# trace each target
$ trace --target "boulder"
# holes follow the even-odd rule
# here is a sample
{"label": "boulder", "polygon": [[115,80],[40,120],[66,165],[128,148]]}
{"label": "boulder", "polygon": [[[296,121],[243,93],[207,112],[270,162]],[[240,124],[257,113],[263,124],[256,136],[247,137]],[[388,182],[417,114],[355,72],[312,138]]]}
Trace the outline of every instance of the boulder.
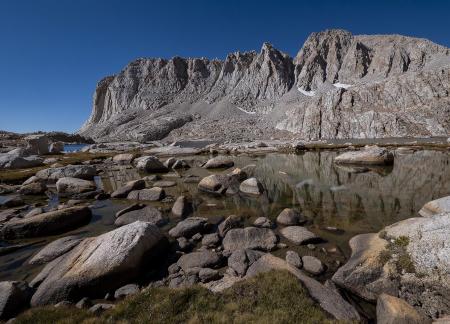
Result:
{"label": "boulder", "polygon": [[242,222],[242,218],[239,216],[234,215],[230,215],[223,221],[219,224],[218,228],[219,236],[224,237],[229,230],[235,228],[240,227]]}
{"label": "boulder", "polygon": [[50,144],[49,152],[52,154],[58,154],[64,151],[64,143],[59,141],[58,142],[54,142]]}
{"label": "boulder", "polygon": [[203,166],[203,168],[207,169],[220,168],[228,168],[233,166],[234,164],[233,160],[230,159],[226,157],[220,156],[209,159]]}
{"label": "boulder", "polygon": [[275,234],[272,230],[265,228],[248,227],[244,228],[237,228],[229,230],[226,234],[223,240],[223,244],[224,250],[234,251],[240,249],[253,249],[266,251],[270,251],[275,247],[277,242],[277,238]]}
{"label": "boulder", "polygon": [[307,229],[305,227],[299,226],[289,226],[281,229],[280,232],[284,237],[293,243],[299,245],[308,243],[313,241],[317,241],[319,238],[317,235],[311,232]]}
{"label": "boulder", "polygon": [[338,156],[334,160],[334,162],[340,164],[350,164],[373,165],[389,165],[393,164],[394,160],[394,156],[391,152],[384,148],[381,148],[377,146],[366,146],[365,148],[359,151],[354,151],[346,152]]}
{"label": "boulder", "polygon": [[129,224],[138,221],[148,222],[149,223],[156,226],[162,226],[167,223],[167,219],[164,218],[161,212],[157,209],[151,206],[146,206],[144,208],[127,212],[123,214],[116,219],[114,224],[117,226],[121,226]]}
{"label": "boulder", "polygon": [[96,185],[93,181],[80,179],[76,178],[66,177],[62,178],[60,178],[56,183],[56,188],[58,192],[58,193],[75,194],[83,193],[93,191],[96,189]]}
{"label": "boulder", "polygon": [[40,155],[44,155],[49,153],[49,141],[47,136],[42,134],[35,134],[37,135],[32,135],[25,137],[25,140],[27,144],[27,149],[33,153],[34,154]]}
{"label": "boulder", "polygon": [[446,197],[441,198],[431,201],[427,203],[420,209],[419,214],[423,217],[428,217],[432,216],[436,214],[443,213],[445,212],[450,213],[450,196],[446,196]]}
{"label": "boulder", "polygon": [[146,185],[145,181],[141,179],[137,180],[127,182],[124,186],[123,186],[115,190],[111,195],[112,198],[126,198],[131,191],[144,189]]}
{"label": "boulder", "polygon": [[246,180],[245,180],[240,184],[239,188],[240,192],[241,192],[248,195],[256,196],[260,195],[264,192],[264,188],[262,184],[255,178],[250,178]]}
{"label": "boulder", "polygon": [[96,176],[97,172],[95,167],[90,165],[66,165],[68,166],[54,168],[50,168],[38,171],[35,175],[39,178],[50,182],[55,183],[58,179],[66,177],[83,179],[88,180],[92,180]]}
{"label": "boulder", "polygon": [[45,193],[46,189],[47,191],[47,186],[42,182],[34,182],[24,185],[22,185],[19,190],[19,193],[23,195],[39,195]]}
{"label": "boulder", "polygon": [[184,218],[191,214],[193,211],[193,205],[191,200],[185,196],[181,196],[179,197],[178,197],[173,206],[171,212],[176,216]]}
{"label": "boulder", "polygon": [[202,232],[206,230],[208,226],[208,222],[207,218],[195,217],[189,217],[179,223],[169,231],[169,235],[174,238],[183,237],[190,237],[197,233]]}
{"label": "boulder", "polygon": [[49,262],[66,253],[72,249],[79,244],[83,240],[77,236],[68,236],[56,240],[48,244],[35,255],[29,262],[31,264],[44,264]]}
{"label": "boulder", "polygon": [[176,161],[177,160],[173,157],[168,158],[164,163],[164,166],[168,168],[169,169],[171,169],[173,165]]}
{"label": "boulder", "polygon": [[161,172],[166,172],[169,170],[168,169],[164,164],[159,161],[159,159],[154,156],[144,156],[142,157],[136,158],[134,161],[135,164],[137,169],[143,171],[151,173],[156,172],[154,173]]}
{"label": "boulder", "polygon": [[113,157],[113,162],[123,165],[124,164],[131,164],[131,163],[135,157],[135,155],[131,153],[121,153],[123,154],[118,154]]}
{"label": "boulder", "polygon": [[0,230],[0,237],[3,239],[9,239],[26,238],[46,236],[58,234],[66,232],[87,224],[90,220],[92,215],[91,210],[87,207],[82,206],[80,207],[74,207],[58,210],[48,212],[31,217],[22,219],[17,219],[7,222]]}
{"label": "boulder", "polygon": [[182,255],[178,261],[177,260],[177,265],[181,267],[185,272],[189,269],[194,268],[214,268],[220,265],[222,260],[221,255],[213,251],[206,250],[204,251],[197,251]]}
{"label": "boulder", "polygon": [[289,208],[286,208],[278,215],[276,220],[278,224],[282,225],[287,226],[297,225],[303,223],[304,221],[300,213],[297,211],[293,209]]}
{"label": "boulder", "polygon": [[116,211],[115,217],[117,218],[124,214],[129,212],[132,211],[138,210],[143,208],[147,206],[148,205],[137,203],[131,205],[126,207],[127,208],[122,209],[117,212]]}
{"label": "boulder", "polygon": [[31,177],[27,179],[27,180],[22,183],[22,187],[23,186],[36,182],[42,182],[43,180],[35,176],[31,176]]}
{"label": "boulder", "polygon": [[237,275],[241,277],[245,275],[248,268],[258,259],[266,253],[249,249],[248,249],[239,249],[234,251],[229,257],[228,260],[228,266],[235,271]]}
{"label": "boulder", "polygon": [[376,309],[377,324],[414,324],[431,323],[430,319],[427,319],[422,316],[411,306],[403,300],[399,298],[385,294],[382,294],[378,297]]}
{"label": "boulder", "polygon": [[190,166],[187,161],[180,159],[182,160],[176,160],[174,164],[173,162],[172,169],[176,170],[179,169],[186,169],[190,168]]}
{"label": "boulder", "polygon": [[450,267],[450,246],[447,241],[450,236],[450,213],[443,213],[427,217],[417,217],[404,220],[387,227],[378,234],[370,234],[358,235],[350,240],[352,254],[348,262],[339,269],[333,277],[333,281],[342,287],[370,301],[376,301],[380,294],[385,293],[399,297],[411,305],[414,305],[419,312],[434,319],[441,314],[450,314],[450,295],[446,292],[450,291],[450,275],[448,271]]}
{"label": "boulder", "polygon": [[19,313],[23,309],[28,308],[31,295],[31,291],[26,282],[20,281],[4,281],[0,283],[0,320],[7,320],[13,317]]}
{"label": "boulder", "polygon": [[128,194],[127,199],[134,200],[154,201],[158,201],[161,200],[165,197],[165,192],[162,188],[156,187],[154,187],[149,189],[135,190],[132,191]]}
{"label": "boulder", "polygon": [[318,275],[324,272],[325,268],[321,261],[317,258],[313,256],[303,256],[302,259],[303,269],[308,272],[314,275]]}
{"label": "boulder", "polygon": [[86,238],[70,251],[47,265],[39,275],[41,283],[32,298],[31,305],[35,306],[53,304],[63,300],[76,301],[83,297],[103,297],[107,292],[116,289],[133,280],[148,266],[154,264],[154,255],[160,253],[161,245],[166,240],[158,228],[148,223],[138,221],[96,237]]}

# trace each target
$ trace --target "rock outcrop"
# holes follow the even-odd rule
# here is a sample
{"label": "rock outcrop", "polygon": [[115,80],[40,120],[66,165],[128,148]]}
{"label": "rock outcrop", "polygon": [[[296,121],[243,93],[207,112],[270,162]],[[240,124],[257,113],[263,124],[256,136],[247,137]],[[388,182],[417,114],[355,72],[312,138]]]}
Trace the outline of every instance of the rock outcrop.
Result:
{"label": "rock outcrop", "polygon": [[427,40],[396,35],[355,36],[344,30],[327,30],[311,34],[294,59],[265,42],[259,52],[231,53],[223,60],[210,60],[205,58],[137,59],[126,66],[119,74],[107,77],[99,82],[95,91],[92,114],[80,131],[84,135],[91,136],[98,140],[130,140],[145,141],[162,139],[172,132],[172,136],[223,138],[223,134],[234,140],[263,137],[269,137],[273,134],[290,137],[289,132],[306,139],[335,138],[360,138],[414,136],[446,136],[450,131],[450,49]]}

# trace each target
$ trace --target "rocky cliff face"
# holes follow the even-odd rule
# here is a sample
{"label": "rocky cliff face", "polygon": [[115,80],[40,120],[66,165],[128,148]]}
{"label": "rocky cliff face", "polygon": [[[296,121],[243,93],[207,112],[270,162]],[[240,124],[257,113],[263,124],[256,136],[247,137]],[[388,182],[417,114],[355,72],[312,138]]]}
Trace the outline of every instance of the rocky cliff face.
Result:
{"label": "rocky cliff face", "polygon": [[310,36],[294,59],[265,43],[259,52],[235,53],[229,54],[224,61],[201,58],[141,59],[132,62],[117,75],[104,78],[97,84],[92,114],[81,130],[81,134],[101,140],[157,140],[168,136],[189,138],[202,137],[238,140],[288,136],[306,139],[316,139],[421,136],[445,136],[450,134],[450,50],[426,40],[395,35],[385,36],[355,36],[344,30],[327,30]]}

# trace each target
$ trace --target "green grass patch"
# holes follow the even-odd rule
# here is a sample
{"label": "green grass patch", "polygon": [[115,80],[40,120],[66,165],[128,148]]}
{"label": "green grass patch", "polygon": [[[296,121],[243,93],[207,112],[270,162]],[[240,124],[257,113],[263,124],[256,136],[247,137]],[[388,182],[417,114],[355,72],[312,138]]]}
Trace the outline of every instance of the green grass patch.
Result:
{"label": "green grass patch", "polygon": [[172,289],[165,287],[148,289],[119,303],[113,310],[107,311],[98,317],[76,308],[62,308],[46,307],[32,309],[17,317],[15,323],[31,323],[35,324],[46,323],[187,323],[314,323],[336,323],[314,302],[310,298],[296,278],[287,272],[280,271],[261,274],[249,280],[239,283],[219,294],[214,294],[202,287],[198,286],[181,289]]}
{"label": "green grass patch", "polygon": [[409,245],[410,241],[409,237],[405,236],[400,236],[391,241],[387,238],[388,242],[389,242],[385,250],[381,251],[379,255],[379,262],[384,265],[388,262],[392,262],[396,268],[397,272],[402,273],[404,272],[409,273],[415,273],[415,267],[410,255],[407,251],[407,246]]}

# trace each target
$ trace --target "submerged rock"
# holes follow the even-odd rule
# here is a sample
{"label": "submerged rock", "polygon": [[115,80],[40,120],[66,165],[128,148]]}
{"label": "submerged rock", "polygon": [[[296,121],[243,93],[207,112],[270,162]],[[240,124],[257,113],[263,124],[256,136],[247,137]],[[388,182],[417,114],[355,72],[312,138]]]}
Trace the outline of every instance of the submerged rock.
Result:
{"label": "submerged rock", "polygon": [[136,278],[139,273],[148,265],[152,264],[154,254],[160,252],[156,250],[165,239],[158,228],[148,223],[138,221],[96,237],[84,239],[77,247],[50,263],[44,268],[39,276],[42,282],[33,296],[31,302],[32,306],[53,304],[63,300],[77,301],[82,297],[102,297],[108,292],[118,288]]}
{"label": "submerged rock", "polygon": [[8,239],[27,238],[53,235],[63,233],[86,224],[90,221],[92,215],[91,211],[88,207],[80,206],[47,212],[28,218],[12,220],[4,224],[4,225],[0,230],[0,237],[3,239]]}
{"label": "submerged rock", "polygon": [[346,152],[336,157],[334,160],[335,163],[346,164],[352,164],[375,165],[388,165],[393,164],[394,160],[394,156],[391,152],[386,149],[375,146],[367,146],[363,149],[359,151]]}
{"label": "submerged rock", "polygon": [[226,157],[220,156],[209,159],[203,166],[203,168],[207,169],[220,168],[225,168],[232,167],[234,164],[233,160],[230,159]]}
{"label": "submerged rock", "polygon": [[296,225],[300,224],[300,223],[304,222],[303,218],[299,212],[293,209],[289,208],[286,208],[278,215],[276,220],[278,224],[287,226]]}
{"label": "submerged rock", "polygon": [[248,178],[250,179],[245,180],[240,184],[239,188],[240,192],[244,193],[244,194],[257,196],[260,195],[264,192],[264,188],[262,184],[260,183],[258,179],[254,178]]}

